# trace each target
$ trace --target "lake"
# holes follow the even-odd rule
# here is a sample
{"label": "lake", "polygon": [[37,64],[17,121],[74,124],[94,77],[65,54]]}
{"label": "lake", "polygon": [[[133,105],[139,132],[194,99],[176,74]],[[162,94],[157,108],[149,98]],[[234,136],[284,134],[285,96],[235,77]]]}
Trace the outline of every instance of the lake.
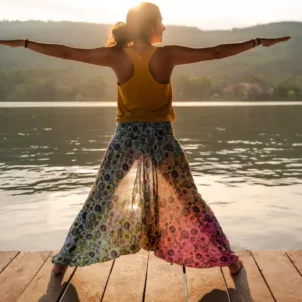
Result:
{"label": "lake", "polygon": [[[210,205],[234,249],[302,249],[302,102],[261,102],[249,103],[227,102],[200,102],[196,103],[174,103],[176,120],[173,124],[176,137],[182,145],[187,156],[196,185],[204,200]],[[104,153],[115,130],[116,103],[19,103],[0,103],[0,250],[42,251],[60,249],[72,223],[83,204],[93,183]]]}

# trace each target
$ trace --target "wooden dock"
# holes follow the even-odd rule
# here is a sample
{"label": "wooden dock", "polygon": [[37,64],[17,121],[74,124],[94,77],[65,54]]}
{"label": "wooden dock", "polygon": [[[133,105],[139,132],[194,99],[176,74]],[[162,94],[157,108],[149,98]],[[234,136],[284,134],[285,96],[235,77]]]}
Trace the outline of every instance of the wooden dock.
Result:
{"label": "wooden dock", "polygon": [[268,250],[236,251],[243,261],[244,266],[238,275],[234,277],[230,276],[228,267],[219,268],[199,269],[186,267],[186,274],[183,273],[183,267],[177,264],[172,265],[155,257],[153,253],[142,250],[138,253],[120,257],[109,262],[99,263],[84,267],[68,267],[64,275],[54,276],[51,271],[53,266],[50,258],[59,251],[31,252],[0,252],[0,302],[38,302],[53,302],[58,301],[67,302],[92,302],[96,301],[111,302],[183,302],[187,301],[196,302],[302,302],[302,251],[272,251]]}

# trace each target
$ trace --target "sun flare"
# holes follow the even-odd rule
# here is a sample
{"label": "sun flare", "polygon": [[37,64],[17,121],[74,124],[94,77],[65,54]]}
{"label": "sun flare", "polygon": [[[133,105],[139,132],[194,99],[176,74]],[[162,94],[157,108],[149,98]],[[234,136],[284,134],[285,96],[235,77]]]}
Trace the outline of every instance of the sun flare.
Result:
{"label": "sun flare", "polygon": [[[301,22],[302,1],[294,0],[281,1],[277,3],[275,0],[254,0],[252,5],[248,6],[244,1],[237,0],[221,1],[209,1],[205,3],[204,1],[190,0],[182,1],[146,0],[158,5],[162,14],[165,25],[173,25],[196,26],[204,30],[223,29],[230,29],[234,27],[238,27],[251,26],[256,24],[282,21],[286,20],[297,21]],[[89,0],[47,0],[43,1],[33,0],[28,0],[20,5],[20,0],[11,0],[9,1],[0,1],[0,9],[3,19],[10,20],[42,20],[83,22],[107,24],[114,24],[120,21],[125,21],[128,10],[143,1],[135,0],[119,0],[111,1]]]}

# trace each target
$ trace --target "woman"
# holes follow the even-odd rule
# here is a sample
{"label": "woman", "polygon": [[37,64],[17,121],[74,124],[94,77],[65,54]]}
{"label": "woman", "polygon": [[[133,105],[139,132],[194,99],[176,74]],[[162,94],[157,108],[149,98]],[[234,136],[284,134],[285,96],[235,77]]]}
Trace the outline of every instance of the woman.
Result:
{"label": "woman", "polygon": [[173,131],[172,124],[175,120],[175,115],[172,105],[172,89],[170,79],[174,66],[209,60],[220,59],[241,53],[259,45],[270,46],[287,40],[291,37],[272,39],[259,38],[240,43],[220,45],[206,48],[192,48],[183,46],[171,45],[156,47],[153,44],[162,42],[163,33],[165,29],[159,8],[155,4],[144,2],[128,11],[126,24],[118,22],[112,30],[112,35],[106,46],[93,49],[78,49],[62,45],[46,44],[25,40],[0,41],[1,44],[14,47],[23,46],[40,53],[55,57],[109,67],[116,73],[118,90],[116,129],[103,158],[93,186],[81,210],[70,228],[64,244],[59,253],[51,258],[54,264],[53,272],[58,275],[65,271],[68,266],[83,266],[111,260],[120,256],[138,252],[142,248],[153,252],[158,257],[168,262],[198,268],[203,268],[228,266],[231,274],[237,274],[242,266],[241,260],[231,249],[229,242],[213,212],[200,195],[194,182],[186,156]]}

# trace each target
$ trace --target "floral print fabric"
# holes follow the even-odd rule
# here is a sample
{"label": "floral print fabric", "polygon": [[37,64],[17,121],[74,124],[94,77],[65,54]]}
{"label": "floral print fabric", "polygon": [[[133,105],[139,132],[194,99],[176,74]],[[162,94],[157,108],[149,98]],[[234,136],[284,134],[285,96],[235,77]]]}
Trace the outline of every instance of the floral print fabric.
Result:
{"label": "floral print fabric", "polygon": [[71,226],[64,244],[59,253],[53,256],[52,262],[59,265],[84,266],[99,262],[109,261],[123,255],[136,253],[142,248],[149,251],[153,251],[155,256],[168,262],[196,268],[205,268],[230,265],[240,258],[231,250],[229,242],[213,212],[200,195],[194,182],[186,156],[180,144],[174,134],[171,122],[118,122],[113,136],[106,150],[92,188],[83,206]]}

